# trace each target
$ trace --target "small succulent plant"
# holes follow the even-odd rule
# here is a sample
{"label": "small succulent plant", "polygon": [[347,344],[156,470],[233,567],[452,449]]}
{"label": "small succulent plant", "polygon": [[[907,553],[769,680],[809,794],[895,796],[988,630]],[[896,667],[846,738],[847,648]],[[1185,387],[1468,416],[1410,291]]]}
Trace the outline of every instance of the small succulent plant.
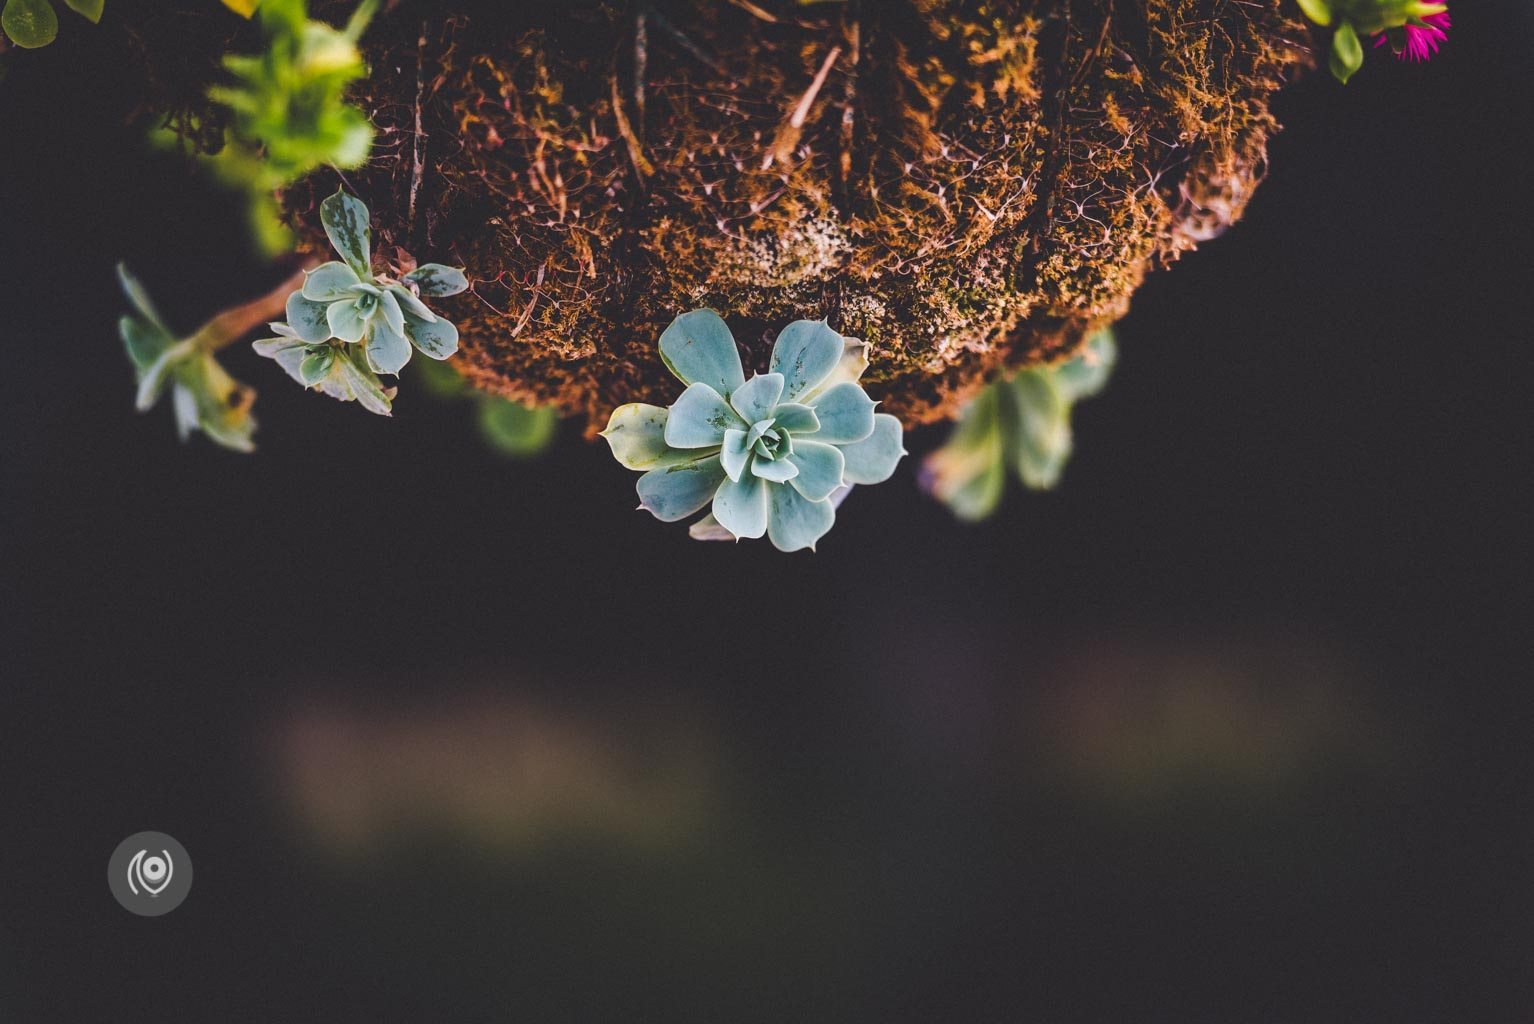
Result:
{"label": "small succulent plant", "polygon": [[184,442],[193,430],[201,430],[215,443],[238,452],[254,451],[252,438],[256,424],[251,412],[255,397],[255,390],[232,379],[213,355],[225,340],[213,322],[189,337],[179,339],[165,324],[140,283],[119,264],[118,271],[122,287],[138,315],[123,316],[119,323],[120,333],[138,377],[137,409],[144,412],[154,407],[163,393],[169,389],[178,432]]}
{"label": "small succulent plant", "polygon": [[797,321],[785,327],[776,339],[768,371],[746,380],[736,343],[721,316],[706,308],[681,315],[662,333],[658,346],[665,366],[687,387],[669,409],[635,402],[616,409],[602,434],[622,466],[645,473],[636,484],[642,507],[664,522],[679,521],[711,505],[711,513],[693,526],[692,535],[702,539],[768,537],[780,551],[810,550],[834,524],[836,506],[849,484],[876,484],[889,478],[903,454],[901,423],[893,415],[879,414],[858,381],[868,364],[866,344],[840,336],[823,321]]}
{"label": "small succulent plant", "polygon": [[993,513],[1004,493],[1007,468],[1010,464],[1026,487],[1036,490],[1049,490],[1057,484],[1072,450],[1070,418],[1074,403],[1103,389],[1116,360],[1116,346],[1111,332],[1105,329],[1090,337],[1077,357],[1056,366],[1025,370],[989,386],[966,406],[947,442],[926,459],[921,476],[923,486],[963,520],[978,521]]}
{"label": "small succulent plant", "polygon": [[359,200],[339,190],[321,203],[321,219],[329,241],[343,260],[326,263],[306,274],[303,287],[290,295],[286,304],[287,322],[270,325],[278,336],[255,343],[257,353],[276,359],[295,381],[342,400],[356,400],[372,412],[388,415],[394,390],[382,386],[378,374],[397,374],[411,358],[412,346],[434,360],[446,360],[458,350],[458,332],[452,322],[428,309],[421,296],[451,296],[469,287],[462,270],[437,264],[426,264],[397,277],[372,271],[369,209]]}

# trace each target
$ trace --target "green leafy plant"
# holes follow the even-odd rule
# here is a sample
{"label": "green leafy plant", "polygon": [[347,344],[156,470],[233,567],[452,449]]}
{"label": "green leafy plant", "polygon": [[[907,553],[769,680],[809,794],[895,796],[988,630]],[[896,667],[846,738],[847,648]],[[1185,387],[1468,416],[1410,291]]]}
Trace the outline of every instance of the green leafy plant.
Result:
{"label": "green leafy plant", "polygon": [[893,416],[874,413],[875,405],[857,381],[868,364],[866,344],[840,336],[823,321],[795,321],[776,338],[768,371],[746,380],[736,343],[721,316],[710,310],[697,310],[677,317],[659,339],[660,356],[668,370],[688,387],[668,409],[636,402],[616,409],[602,434],[621,465],[644,473],[636,484],[642,507],[664,522],[678,521],[711,505],[711,513],[692,527],[692,536],[701,539],[769,538],[780,551],[812,549],[834,523],[839,494],[850,484],[876,484],[889,478],[903,454],[901,422]]}
{"label": "green leafy plant", "polygon": [[118,327],[128,355],[138,374],[137,408],[142,412],[153,408],[168,388],[179,435],[184,442],[194,430],[200,430],[211,440],[224,447],[245,453],[255,450],[252,438],[256,424],[251,412],[256,392],[230,377],[213,354],[231,340],[229,318],[215,318],[191,336],[179,339],[166,325],[141,284],[121,264],[117,269],[122,287],[138,315],[122,316]]}
{"label": "green leafy plant", "polygon": [[[57,36],[59,25],[57,15],[49,0],[5,0],[4,8],[0,10],[0,28],[15,45],[24,48],[38,48],[52,43]],[[94,23],[99,23],[104,9],[104,0],[64,0],[65,5]]]}
{"label": "green leafy plant", "polygon": [[298,383],[344,401],[357,400],[364,408],[381,415],[390,415],[395,388],[384,388],[377,375],[397,375],[411,357],[412,347],[434,360],[446,360],[458,350],[458,331],[451,321],[435,313],[422,301],[422,296],[450,296],[469,287],[462,269],[426,263],[397,277],[372,270],[370,215],[365,203],[339,190],[321,204],[321,219],[328,238],[342,260],[329,262],[305,274],[302,287],[290,293],[285,304],[287,322],[270,325],[277,336],[254,343],[257,353],[275,359]]}
{"label": "green leafy plant", "polygon": [[993,513],[1003,494],[1009,464],[1027,488],[1038,490],[1053,488],[1058,482],[1072,450],[1071,413],[1075,402],[1099,392],[1106,384],[1116,360],[1116,346],[1111,332],[1105,328],[1089,338],[1079,355],[1057,366],[1025,370],[989,386],[966,406],[947,442],[924,461],[922,485],[963,520],[978,521]]}
{"label": "green leafy plant", "polygon": [[1344,84],[1360,69],[1364,59],[1362,37],[1376,37],[1376,46],[1388,43],[1396,54],[1419,60],[1427,59],[1437,48],[1449,25],[1447,3],[1432,3],[1421,0],[1298,0],[1299,6],[1306,17],[1316,25],[1334,28],[1328,54],[1328,68]]}
{"label": "green leafy plant", "polygon": [[220,180],[249,194],[253,230],[267,251],[280,251],[292,243],[279,218],[272,194],[323,166],[350,169],[362,166],[370,153],[375,131],[364,112],[346,101],[346,90],[368,72],[356,43],[377,9],[378,0],[362,0],[342,30],[308,17],[305,0],[263,0],[257,13],[266,39],[266,49],[258,55],[229,55],[223,60],[232,82],[209,90],[210,98],[230,109],[233,115],[223,148],[207,158]]}

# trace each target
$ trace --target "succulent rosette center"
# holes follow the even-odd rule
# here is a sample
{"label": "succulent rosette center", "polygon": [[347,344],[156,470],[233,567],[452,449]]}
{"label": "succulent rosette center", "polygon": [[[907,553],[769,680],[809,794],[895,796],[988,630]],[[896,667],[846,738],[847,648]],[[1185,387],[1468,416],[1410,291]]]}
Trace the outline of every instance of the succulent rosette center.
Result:
{"label": "succulent rosette center", "polygon": [[782,330],[774,346],[769,371],[746,380],[735,342],[723,320],[714,311],[700,310],[679,316],[659,339],[662,361],[687,387],[669,409],[637,403],[617,408],[603,434],[618,460],[628,468],[645,471],[637,486],[642,506],[664,521],[678,521],[711,504],[711,514],[694,526],[694,537],[769,538],[782,551],[812,548],[834,523],[837,499],[849,485],[887,480],[903,454],[901,425],[895,417],[877,412],[858,381],[868,362],[864,343],[843,337],[822,321],[796,321]]}

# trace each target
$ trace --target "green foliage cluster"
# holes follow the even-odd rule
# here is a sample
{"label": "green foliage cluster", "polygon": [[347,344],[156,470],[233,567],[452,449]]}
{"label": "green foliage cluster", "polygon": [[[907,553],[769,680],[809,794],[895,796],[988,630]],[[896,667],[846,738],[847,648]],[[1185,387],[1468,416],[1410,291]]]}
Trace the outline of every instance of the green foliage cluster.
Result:
{"label": "green foliage cluster", "polygon": [[1334,28],[1328,56],[1328,67],[1339,81],[1346,83],[1361,66],[1364,59],[1362,38],[1385,33],[1397,53],[1402,49],[1402,34],[1407,26],[1425,26],[1423,18],[1447,12],[1447,4],[1414,0],[1297,0],[1307,19],[1320,26]]}
{"label": "green foliage cluster", "polygon": [[1116,361],[1116,345],[1111,331],[1105,329],[1090,337],[1078,356],[1057,366],[1029,369],[990,385],[966,406],[947,442],[927,458],[922,474],[923,486],[962,519],[976,522],[993,514],[1003,494],[1009,464],[1026,487],[1036,490],[1052,489],[1058,482],[1072,450],[1071,414],[1075,401],[1098,393],[1106,384]]}
{"label": "green foliage cluster", "polygon": [[223,148],[207,158],[220,180],[249,194],[252,229],[263,248],[274,253],[290,247],[292,239],[278,217],[274,193],[323,166],[351,169],[362,166],[370,153],[375,131],[364,112],[346,101],[346,90],[368,72],[356,43],[378,7],[378,0],[362,0],[342,30],[308,17],[306,0],[264,0],[257,11],[267,46],[259,55],[228,55],[223,63],[232,80],[209,91],[210,98],[229,108],[233,115]]}
{"label": "green foliage cluster", "polygon": [[[36,48],[48,45],[56,38],[59,26],[57,15],[49,0],[6,0],[0,14],[0,28],[15,45],[24,48]],[[66,6],[95,23],[99,23],[104,9],[104,0],[63,0]]]}

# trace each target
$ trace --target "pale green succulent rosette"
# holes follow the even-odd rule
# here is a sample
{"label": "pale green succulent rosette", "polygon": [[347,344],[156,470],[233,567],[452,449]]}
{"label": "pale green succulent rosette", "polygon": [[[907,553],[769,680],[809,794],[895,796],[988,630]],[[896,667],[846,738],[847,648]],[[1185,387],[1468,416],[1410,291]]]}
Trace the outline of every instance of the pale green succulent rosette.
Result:
{"label": "pale green succulent rosette", "polygon": [[179,436],[184,441],[196,430],[221,446],[241,453],[254,451],[253,435],[256,425],[252,412],[256,391],[232,378],[198,335],[179,339],[165,324],[140,283],[120,264],[117,270],[123,289],[138,315],[122,316],[118,325],[128,355],[136,370],[138,385],[136,404],[139,411],[149,411],[168,389]]}
{"label": "pale green succulent rosette", "polygon": [[868,364],[866,344],[840,336],[823,321],[796,321],[778,335],[768,371],[746,380],[736,344],[722,317],[709,309],[680,315],[660,336],[662,362],[688,387],[669,409],[636,402],[616,409],[602,434],[622,466],[645,473],[636,484],[642,507],[664,522],[679,521],[709,506],[711,511],[690,530],[698,539],[768,538],[781,552],[812,549],[834,524],[836,507],[851,484],[878,484],[891,476],[904,452],[902,426],[896,417],[880,413],[857,381]]}
{"label": "pale green succulent rosette", "polygon": [[1077,356],[1059,366],[1025,370],[987,387],[966,406],[947,442],[927,458],[921,474],[923,486],[962,519],[975,522],[992,514],[1003,494],[1009,464],[1026,487],[1041,491],[1056,486],[1072,451],[1071,413],[1075,402],[1095,394],[1105,386],[1116,360],[1116,346],[1110,330],[1094,333]]}
{"label": "pale green succulent rosette", "polygon": [[331,244],[342,259],[324,264],[308,274],[302,289],[289,296],[286,312],[294,338],[316,346],[334,339],[345,344],[361,346],[367,368],[374,374],[397,374],[407,364],[414,349],[435,360],[446,360],[458,350],[457,327],[428,308],[421,297],[448,296],[464,291],[469,285],[462,270],[437,264],[426,264],[396,279],[371,270],[371,235],[369,210],[361,201],[339,190],[321,203],[321,220]]}

